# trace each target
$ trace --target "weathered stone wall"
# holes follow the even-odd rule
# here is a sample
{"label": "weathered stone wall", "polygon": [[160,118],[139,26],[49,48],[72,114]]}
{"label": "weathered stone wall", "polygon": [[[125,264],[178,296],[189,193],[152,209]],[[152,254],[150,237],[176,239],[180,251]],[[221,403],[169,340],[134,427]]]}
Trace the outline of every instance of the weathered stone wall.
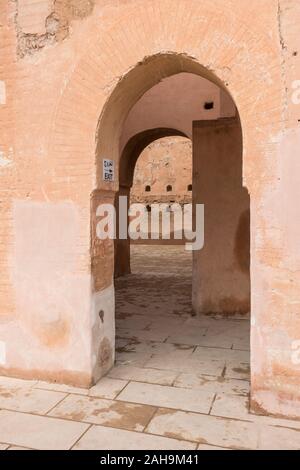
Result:
{"label": "weathered stone wall", "polygon": [[[188,139],[181,137],[169,137],[155,141],[151,144],[143,151],[138,160],[135,169],[133,184],[131,191],[131,202],[139,202],[149,204],[157,202],[169,203],[173,202],[184,203],[188,203],[192,201],[192,192],[188,187],[192,182],[192,143]],[[172,186],[172,190],[167,190],[168,186]]]}

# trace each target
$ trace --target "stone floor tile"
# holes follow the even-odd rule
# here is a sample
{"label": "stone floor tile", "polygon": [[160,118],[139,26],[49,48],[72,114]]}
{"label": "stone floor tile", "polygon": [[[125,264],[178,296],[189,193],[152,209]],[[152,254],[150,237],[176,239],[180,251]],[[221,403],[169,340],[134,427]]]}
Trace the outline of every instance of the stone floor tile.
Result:
{"label": "stone floor tile", "polygon": [[213,317],[209,315],[202,315],[198,314],[200,315],[195,315],[191,316],[185,320],[185,325],[192,327],[196,329],[200,328],[204,328],[208,329],[212,324],[213,323],[217,321],[219,322],[223,322],[224,320],[225,319],[221,318],[217,320]]}
{"label": "stone floor tile", "polygon": [[25,380],[11,377],[1,376],[0,377],[0,392],[2,389],[11,388],[18,388],[22,389],[26,388],[30,388],[34,387],[37,383],[37,381],[29,380]]}
{"label": "stone floor tile", "polygon": [[229,354],[232,352],[229,348],[223,348],[207,347],[197,346],[193,354],[193,358],[195,362],[199,361],[203,362],[204,361],[208,363],[211,361],[221,361],[225,364],[228,359]]}
{"label": "stone floor tile", "polygon": [[207,444],[222,447],[237,449],[256,449],[258,445],[258,436],[256,427],[254,423],[234,420],[180,411],[172,410],[159,410],[152,419],[146,429],[146,432],[174,438],[195,441],[201,444]]}
{"label": "stone floor tile", "polygon": [[157,450],[192,450],[196,448],[196,444],[190,442],[186,442],[182,440],[173,439],[141,433],[99,426],[92,426],[80,440],[74,445],[74,450]]}
{"label": "stone floor tile", "polygon": [[229,418],[235,418],[240,420],[244,420],[253,421],[249,412],[249,398],[246,396],[230,395],[225,393],[223,394],[217,394],[212,407],[211,411],[211,415]]}
{"label": "stone floor tile", "polygon": [[250,366],[249,362],[239,361],[228,361],[227,363],[226,361],[226,366],[225,377],[235,379],[250,380]]}
{"label": "stone floor tile", "polygon": [[9,446],[10,445],[6,444],[0,443],[0,452],[2,450],[6,450]]}
{"label": "stone floor tile", "polygon": [[176,379],[173,384],[175,387],[179,387],[197,389],[207,391],[214,393],[225,393],[229,394],[238,395],[248,396],[250,386],[249,382],[244,380],[228,379],[221,377],[210,376],[206,375],[188,374],[181,373]]}
{"label": "stone floor tile", "polygon": [[131,339],[131,341],[126,345],[122,347],[117,349],[116,363],[129,364],[134,366],[141,367],[152,357],[152,350],[151,343],[146,341],[142,342]]}
{"label": "stone floor tile", "polygon": [[64,398],[66,394],[59,392],[29,388],[25,387],[21,389],[19,385],[18,388],[8,387],[7,388],[1,387],[0,392],[0,408],[10,410],[42,414],[46,413]]}
{"label": "stone floor tile", "polygon": [[171,371],[154,369],[146,368],[141,368],[128,365],[120,365],[114,367],[108,374],[110,377],[139,382],[143,382],[155,384],[166,385],[172,385],[178,374],[177,372]]}
{"label": "stone floor tile", "polygon": [[268,416],[254,414],[250,412],[250,419],[254,422],[258,423],[258,425],[266,425],[270,426],[287,428],[300,430],[300,420],[294,420]]}
{"label": "stone floor tile", "polygon": [[216,360],[212,359],[210,360],[191,357],[187,358],[177,358],[173,355],[168,355],[164,357],[156,356],[152,358],[145,362],[144,367],[151,368],[156,368],[162,370],[173,370],[173,371],[208,375],[221,376],[225,366],[225,360]]}
{"label": "stone floor tile", "polygon": [[[151,342],[151,348],[152,356],[158,355],[163,356],[165,356],[169,354],[173,354],[173,352],[176,356],[178,351],[179,353],[179,357],[189,357],[193,352],[195,348],[195,346],[194,345],[175,343],[173,344],[169,343]],[[182,354],[182,351],[184,351],[184,354]]]}
{"label": "stone floor tile", "polygon": [[211,331],[210,327],[206,328],[205,333],[197,338],[195,333],[194,332],[195,342],[194,344],[205,347],[216,348],[222,348],[229,349],[232,347],[233,343],[233,339],[231,335],[226,333],[225,331],[221,331],[217,333]]}
{"label": "stone floor tile", "polygon": [[104,377],[99,380],[97,384],[88,390],[88,395],[92,397],[98,397],[110,399],[114,399],[129,382],[125,380],[116,379],[108,377]]}
{"label": "stone floor tile", "polygon": [[199,444],[197,448],[198,450],[211,451],[227,451],[231,449],[226,448],[218,447],[205,444]]}
{"label": "stone floor tile", "polygon": [[227,363],[239,363],[241,362],[246,363],[250,363],[250,355],[248,351],[234,350],[226,348],[206,347],[198,346],[193,353],[193,357],[199,359],[205,359],[209,361],[211,359],[219,360],[222,359]]}
{"label": "stone floor tile", "polygon": [[36,383],[35,388],[45,390],[56,391],[66,393],[70,393],[83,395],[87,395],[88,393],[88,389],[76,387],[69,385],[62,384],[56,383],[50,383],[42,381],[40,381]]}
{"label": "stone floor tile", "polygon": [[151,318],[151,323],[146,329],[150,330],[155,329],[162,329],[171,331],[170,330],[170,326],[172,332],[181,331],[179,330],[185,327],[186,318],[184,316],[164,315],[158,314],[158,315]]}
{"label": "stone floor tile", "polygon": [[39,416],[3,410],[0,410],[0,440],[4,440],[8,443],[17,446],[28,447],[33,449],[48,450],[66,450],[70,448],[89,427],[87,424],[56,419],[44,416]]}
{"label": "stone floor tile", "polygon": [[116,365],[129,365],[137,367],[144,367],[148,362],[151,358],[151,353],[147,352],[136,352],[134,351],[130,352],[126,351],[128,352],[123,352],[118,354],[116,358]]}
{"label": "stone floor tile", "polygon": [[249,334],[246,335],[238,339],[235,339],[233,342],[233,349],[248,351],[250,352],[250,331]]}
{"label": "stone floor tile", "polygon": [[121,338],[116,334],[115,345],[116,351],[118,354],[119,350],[121,350],[126,346],[130,344],[131,342],[130,338]]}
{"label": "stone floor tile", "polygon": [[78,421],[82,421],[94,424],[99,424],[112,427],[138,431],[143,431],[143,430],[155,412],[155,408],[141,404],[126,403],[117,401],[74,395],[70,395],[51,411],[50,416]]}
{"label": "stone floor tile", "polygon": [[181,349],[162,355],[162,354],[153,356],[149,360],[145,362],[144,367],[165,370],[170,370],[189,373],[215,375],[221,375],[225,366],[225,359],[218,350],[215,354],[216,358],[215,359],[213,352],[217,350],[210,351],[210,348],[200,348],[204,350],[204,354],[202,356],[200,353],[192,352],[192,349],[188,350]]}
{"label": "stone floor tile", "polygon": [[259,435],[258,446],[259,450],[300,450],[300,429],[289,429],[280,427],[268,426],[264,426],[259,429]]}
{"label": "stone floor tile", "polygon": [[27,447],[15,446],[11,446],[6,450],[13,451],[22,451],[31,450],[33,449],[25,448]]}
{"label": "stone floor tile", "polygon": [[167,343],[192,345],[193,346],[201,344],[203,340],[204,336],[208,329],[204,327],[195,329],[196,327],[183,325],[179,328],[177,332],[170,335],[167,340]]}
{"label": "stone floor tile", "polygon": [[188,346],[188,348],[184,347],[185,348],[179,348],[170,350],[170,351],[163,354],[155,355],[153,358],[153,360],[161,361],[162,363],[164,359],[167,363],[174,363],[174,366],[178,361],[179,363],[188,359],[192,356],[194,350],[195,349]]}
{"label": "stone floor tile", "polygon": [[249,421],[256,423],[257,429],[269,427],[280,428],[287,428],[300,431],[300,420],[291,420],[268,416],[261,416],[249,412],[249,401],[247,397],[223,393],[225,394],[218,394],[211,409],[211,415]]}
{"label": "stone floor tile", "polygon": [[142,330],[148,326],[149,326],[151,322],[150,318],[145,315],[132,315],[124,319],[120,318],[116,318],[116,327],[119,329],[125,328],[128,329],[134,328],[136,330]]}
{"label": "stone floor tile", "polygon": [[159,329],[143,330],[128,329],[122,328],[124,329],[117,329],[117,337],[119,338],[130,339],[134,341],[140,341],[138,342],[149,341],[159,341],[163,342],[167,339],[170,333],[166,328],[165,330]]}
{"label": "stone floor tile", "polygon": [[187,389],[165,386],[134,382],[130,382],[118,397],[118,400],[123,400],[127,402],[141,403],[148,405],[192,411],[203,413],[208,413],[213,400],[214,394],[210,392],[202,392],[198,390]]}
{"label": "stone floor tile", "polygon": [[[165,355],[177,352],[178,351],[187,351],[184,357],[192,354],[195,348],[194,346],[188,345],[173,344],[154,341],[143,341],[142,343],[136,342],[130,342],[122,347],[122,348],[118,350],[118,353],[130,353],[128,354],[137,353],[148,353],[152,356],[159,355]],[[182,356],[182,354],[179,355]]]}

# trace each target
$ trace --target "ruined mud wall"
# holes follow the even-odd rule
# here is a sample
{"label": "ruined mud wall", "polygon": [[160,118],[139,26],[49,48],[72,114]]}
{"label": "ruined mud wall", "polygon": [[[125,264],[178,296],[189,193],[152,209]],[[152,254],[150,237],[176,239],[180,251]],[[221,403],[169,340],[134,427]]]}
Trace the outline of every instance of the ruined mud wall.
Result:
{"label": "ruined mud wall", "polygon": [[192,183],[192,144],[188,139],[180,137],[168,137],[154,142],[145,149],[140,156],[137,162],[134,175],[133,185],[131,189],[131,202],[139,202],[147,204],[163,202],[168,203],[174,202],[179,203],[191,202],[192,191],[188,188]]}

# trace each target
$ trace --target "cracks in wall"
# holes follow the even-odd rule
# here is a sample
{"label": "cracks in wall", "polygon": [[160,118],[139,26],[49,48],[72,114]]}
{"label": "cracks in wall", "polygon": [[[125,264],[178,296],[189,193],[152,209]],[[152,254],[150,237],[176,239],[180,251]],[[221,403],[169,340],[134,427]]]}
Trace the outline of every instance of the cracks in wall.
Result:
{"label": "cracks in wall", "polygon": [[283,51],[287,49],[287,47],[284,40],[282,29],[282,22],[281,17],[282,19],[282,13],[281,0],[278,0],[277,15],[278,27],[280,44]]}
{"label": "cracks in wall", "polygon": [[73,20],[78,20],[83,19],[90,15],[93,11],[96,0],[52,0],[51,12],[45,19],[45,33],[41,34],[33,33],[25,33],[20,26],[19,21],[19,14],[20,0],[13,0],[16,5],[15,23],[17,34],[18,43],[17,50],[17,54],[20,59],[28,55],[33,54],[46,46],[53,45],[62,41],[69,36],[70,29],[70,25]]}
{"label": "cracks in wall", "polygon": [[284,92],[283,115],[284,119],[283,120],[285,125],[287,119],[289,103],[288,102],[288,89],[286,73],[286,58],[287,46],[284,39],[282,20],[283,12],[281,4],[281,0],[278,0],[277,15],[278,31],[280,44],[282,52],[282,70],[281,74],[284,87]]}

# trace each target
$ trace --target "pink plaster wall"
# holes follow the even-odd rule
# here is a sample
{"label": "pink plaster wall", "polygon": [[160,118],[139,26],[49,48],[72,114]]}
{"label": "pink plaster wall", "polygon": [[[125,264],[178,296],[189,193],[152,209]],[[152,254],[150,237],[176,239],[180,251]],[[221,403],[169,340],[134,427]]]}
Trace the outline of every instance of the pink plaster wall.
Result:
{"label": "pink plaster wall", "polygon": [[[171,128],[176,129],[184,133],[190,138],[192,137],[192,123],[194,120],[209,119],[216,119],[222,116],[234,116],[236,112],[234,103],[218,86],[206,79],[190,73],[179,73],[179,74],[166,78],[145,93],[137,103],[131,109],[124,124],[120,144],[122,150],[129,139],[136,134],[146,129],[159,128]],[[214,101],[214,108],[210,110],[204,110],[204,103]]]}
{"label": "pink plaster wall", "polygon": [[193,252],[193,310],[199,314],[248,315],[250,311],[250,203],[248,192],[242,185],[242,140],[240,124],[236,118],[210,121],[194,121],[193,132],[193,203],[204,204],[205,217],[204,222],[204,245],[202,250]]}
{"label": "pink plaster wall", "polygon": [[[100,261],[92,276],[91,249],[92,231],[90,198],[95,189],[101,190],[100,196],[118,190],[118,180],[108,185],[101,180],[102,158],[112,157],[118,165],[121,135],[127,115],[140,97],[150,88],[174,73],[196,73],[221,83],[233,96],[241,118],[243,134],[243,180],[251,195],[251,390],[253,407],[273,413],[300,417],[300,367],[295,348],[300,338],[299,312],[300,270],[298,227],[299,173],[298,165],[300,104],[297,93],[300,70],[299,33],[300,5],[298,0],[202,0],[155,0],[148,2],[141,0],[81,2],[81,9],[70,9],[67,1],[50,3],[59,19],[57,26],[45,18],[45,9],[30,12],[38,17],[22,30],[18,17],[18,2],[0,2],[0,75],[1,87],[0,110],[0,167],[1,209],[0,303],[1,311],[0,340],[5,351],[1,358],[1,372],[8,375],[42,377],[88,384],[96,377],[102,351],[108,357],[113,348],[114,318],[112,276],[113,254],[103,246],[97,247]],[[54,271],[42,273],[36,259],[29,271],[25,270],[27,257],[18,234],[21,217],[19,207],[27,213],[25,233],[31,238],[30,247],[41,237],[47,246],[49,240],[46,231],[30,231],[31,225],[36,226],[35,210],[50,217],[57,233],[61,229],[62,211],[67,211],[77,224],[76,236],[69,249],[61,247],[59,236],[53,249],[65,259],[76,254],[76,262],[62,264],[60,273],[67,281],[67,292],[53,289]],[[69,341],[59,344],[40,344],[39,332],[28,323],[32,308],[32,290],[23,289],[23,274],[27,283],[48,296],[36,306],[47,338],[58,319],[63,325],[72,317]],[[64,299],[74,298],[81,275],[85,282],[86,299],[82,304],[72,303],[63,311]],[[105,329],[97,321],[99,307],[105,309]],[[159,63],[153,59],[167,51],[171,60]],[[47,267],[51,266],[49,255],[41,253]],[[37,35],[27,36],[26,27]],[[74,344],[78,361],[73,362]],[[78,317],[87,327],[84,331]]]}

